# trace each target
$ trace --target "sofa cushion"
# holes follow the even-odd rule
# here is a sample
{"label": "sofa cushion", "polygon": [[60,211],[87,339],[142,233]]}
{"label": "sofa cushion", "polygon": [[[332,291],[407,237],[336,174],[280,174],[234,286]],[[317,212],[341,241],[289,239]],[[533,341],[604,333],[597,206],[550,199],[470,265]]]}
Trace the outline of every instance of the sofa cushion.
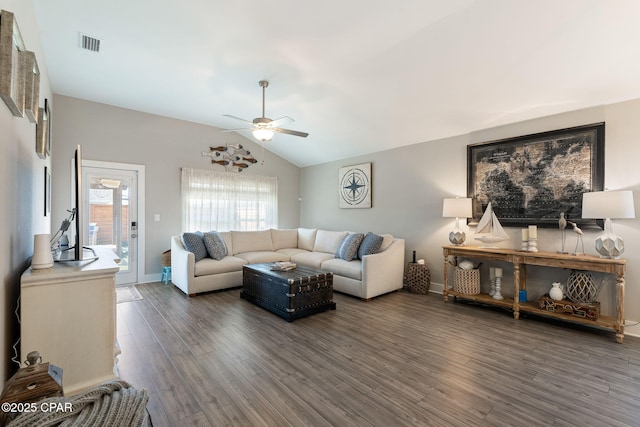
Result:
{"label": "sofa cushion", "polygon": [[225,243],[223,238],[219,233],[215,231],[204,233],[203,239],[206,249],[210,258],[217,260],[220,260],[229,254]]}
{"label": "sofa cushion", "polygon": [[298,248],[307,250],[312,252],[314,245],[316,239],[317,229],[312,229],[298,228]]}
{"label": "sofa cushion", "polygon": [[290,258],[286,255],[278,252],[268,251],[255,251],[251,252],[244,252],[236,255],[236,257],[241,258],[245,260],[250,264],[275,262],[284,261],[289,261]]}
{"label": "sofa cushion", "polygon": [[378,252],[380,248],[383,241],[383,237],[370,232],[368,232],[365,236],[358,250],[358,258],[361,259],[366,255],[374,254]]}
{"label": "sofa cushion", "polygon": [[380,249],[379,248],[378,252],[382,252],[386,250],[392,244],[394,239],[393,235],[389,234],[384,234],[382,235],[383,239]]}
{"label": "sofa cushion", "polygon": [[276,252],[283,254],[290,258],[295,255],[302,253],[307,253],[311,252],[303,249],[295,248],[284,248],[282,249],[278,249]]}
{"label": "sofa cushion", "polygon": [[241,271],[243,265],[247,264],[247,260],[232,256],[227,256],[220,260],[215,260],[210,258],[206,258],[195,264],[195,277],[224,273]]}
{"label": "sofa cushion", "polygon": [[186,232],[182,234],[182,242],[186,250],[194,253],[195,259],[195,263],[209,256],[205,245],[203,239],[203,232]]}
{"label": "sofa cushion", "polygon": [[333,254],[335,254],[342,241],[347,234],[347,231],[336,231],[318,230],[316,235],[315,244],[314,242],[313,252],[323,252]]}
{"label": "sofa cushion", "polygon": [[287,248],[298,248],[298,229],[285,229],[279,230],[275,229],[271,229],[271,234],[273,245],[273,249],[276,250]]}
{"label": "sofa cushion", "polygon": [[231,231],[232,237],[234,255],[245,252],[264,251],[273,251],[273,245],[270,230],[264,230],[262,231]]}
{"label": "sofa cushion", "polygon": [[364,237],[363,233],[356,233],[352,234],[348,234],[342,241],[334,257],[349,261],[353,260],[356,256],[361,243]]}
{"label": "sofa cushion", "polygon": [[334,258],[334,255],[332,254],[320,252],[304,252],[291,256],[291,261],[297,264],[314,268],[320,268],[322,262]]}
{"label": "sofa cushion", "polygon": [[330,259],[332,260],[327,260],[321,263],[321,270],[328,271],[341,276],[350,278],[356,280],[362,280],[362,261],[358,260],[348,261],[341,259]]}

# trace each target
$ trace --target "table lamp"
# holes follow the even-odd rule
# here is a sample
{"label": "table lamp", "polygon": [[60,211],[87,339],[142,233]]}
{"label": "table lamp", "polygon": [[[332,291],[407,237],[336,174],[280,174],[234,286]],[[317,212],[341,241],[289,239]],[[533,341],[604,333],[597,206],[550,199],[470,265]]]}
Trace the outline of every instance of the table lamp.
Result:
{"label": "table lamp", "polygon": [[605,219],[604,229],[604,233],[597,237],[595,243],[596,251],[604,258],[619,258],[624,251],[624,244],[623,239],[612,231],[612,224],[611,219],[635,218],[634,202],[632,191],[599,191],[597,192],[588,192],[583,194],[582,207],[582,218],[597,219]]}
{"label": "table lamp", "polygon": [[466,237],[465,233],[459,228],[459,218],[468,218],[472,216],[472,198],[463,198],[457,197],[455,198],[445,198],[443,204],[443,217],[450,218],[456,218],[455,228],[449,233],[449,239],[452,244],[456,245],[460,245],[464,244]]}

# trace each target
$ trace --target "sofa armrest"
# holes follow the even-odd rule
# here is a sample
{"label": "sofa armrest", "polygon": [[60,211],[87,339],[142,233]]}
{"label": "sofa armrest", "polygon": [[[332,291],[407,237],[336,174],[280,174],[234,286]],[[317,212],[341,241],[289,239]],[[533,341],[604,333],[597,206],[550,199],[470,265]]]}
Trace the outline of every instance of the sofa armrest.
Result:
{"label": "sofa armrest", "polygon": [[171,241],[171,282],[188,295],[190,294],[189,289],[194,289],[195,267],[195,257],[193,253],[185,249],[181,241],[180,236],[172,236]]}
{"label": "sofa armrest", "polygon": [[393,243],[384,251],[379,253],[364,256],[362,263],[362,282],[365,300],[379,295],[401,289],[403,288],[405,244],[404,239],[394,239]]}

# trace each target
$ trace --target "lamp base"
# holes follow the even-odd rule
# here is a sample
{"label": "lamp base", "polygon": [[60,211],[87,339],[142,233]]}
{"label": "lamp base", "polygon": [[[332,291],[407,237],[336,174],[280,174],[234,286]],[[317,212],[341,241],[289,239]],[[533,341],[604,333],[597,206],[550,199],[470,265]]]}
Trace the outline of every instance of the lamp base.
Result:
{"label": "lamp base", "polygon": [[463,245],[466,239],[466,235],[463,231],[459,230],[454,230],[449,233],[449,238],[450,242],[454,245]]}
{"label": "lamp base", "polygon": [[596,238],[595,243],[595,248],[601,258],[619,259],[621,254],[624,252],[624,243],[623,239],[619,236],[613,233],[606,232]]}

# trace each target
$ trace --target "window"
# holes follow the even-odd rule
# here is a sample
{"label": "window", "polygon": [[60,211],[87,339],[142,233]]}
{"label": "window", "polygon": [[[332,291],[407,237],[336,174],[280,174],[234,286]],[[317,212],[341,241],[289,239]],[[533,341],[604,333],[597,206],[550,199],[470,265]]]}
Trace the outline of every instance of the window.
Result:
{"label": "window", "polygon": [[262,230],[277,227],[278,182],[276,177],[257,176],[238,174],[213,172],[187,168],[182,168],[182,179],[183,231],[208,231],[212,230],[223,231],[235,230],[244,231]]}

